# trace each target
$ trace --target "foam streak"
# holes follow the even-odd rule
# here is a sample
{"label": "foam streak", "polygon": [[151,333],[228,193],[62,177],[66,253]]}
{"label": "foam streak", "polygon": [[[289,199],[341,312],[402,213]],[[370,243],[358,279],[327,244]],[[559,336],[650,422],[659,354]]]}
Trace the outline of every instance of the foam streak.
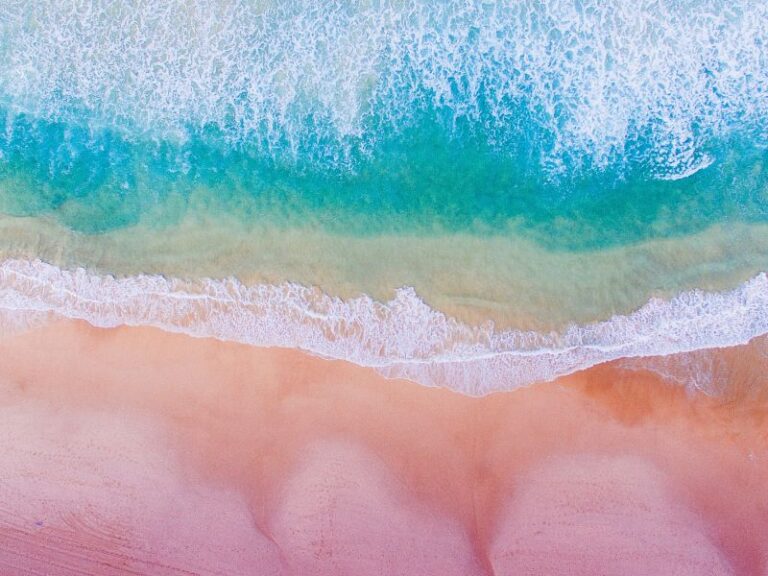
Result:
{"label": "foam streak", "polygon": [[324,294],[321,290],[293,284],[246,286],[234,279],[190,281],[143,275],[122,278],[94,275],[82,269],[66,271],[40,261],[8,260],[0,265],[0,310],[54,314],[86,321],[98,327],[149,325],[168,331],[262,346],[298,348],[323,357],[340,359],[375,368],[386,376],[407,378],[426,385],[446,386],[465,394],[480,395],[551,379],[610,360],[646,356],[659,356],[710,348],[740,345],[768,332],[768,277],[763,273],[730,292],[714,293],[690,290],[670,300],[653,299],[635,313],[585,325],[573,325],[562,331],[547,334],[514,330],[496,331],[490,323],[479,327],[467,326],[427,306],[411,288],[401,288],[392,301],[383,304],[365,296],[344,300]]}
{"label": "foam streak", "polygon": [[487,132],[488,141],[504,148],[524,130],[541,126],[537,155],[548,169],[560,170],[564,161],[589,157],[598,167],[623,158],[635,139],[649,137],[653,143],[638,160],[663,177],[675,177],[701,164],[709,145],[732,130],[762,134],[767,110],[766,5],[761,2],[721,2],[564,0],[508,2],[381,1],[360,3],[303,1],[277,4],[231,0],[172,0],[113,3],[105,0],[75,2],[8,0],[0,16],[0,95],[18,110],[59,118],[76,109],[97,122],[172,135],[212,125],[234,137],[260,141],[265,150],[318,151],[342,158],[352,149],[366,149],[381,134],[407,125],[422,108],[442,111],[451,123],[467,121]]}

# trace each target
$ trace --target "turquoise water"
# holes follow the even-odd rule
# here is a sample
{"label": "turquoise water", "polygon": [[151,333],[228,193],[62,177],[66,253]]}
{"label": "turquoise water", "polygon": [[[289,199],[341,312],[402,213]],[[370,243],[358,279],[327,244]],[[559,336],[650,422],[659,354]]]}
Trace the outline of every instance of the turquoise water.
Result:
{"label": "turquoise water", "polygon": [[468,232],[481,235],[522,234],[549,248],[563,250],[592,249],[690,233],[722,221],[760,222],[766,220],[766,140],[768,111],[767,6],[752,2],[617,2],[553,0],[543,3],[400,1],[266,3],[184,0],[114,3],[93,0],[81,11],[65,2],[46,0],[36,9],[26,2],[10,2],[0,16],[0,210],[11,215],[49,215],[75,230],[94,235],[137,225],[169,227],[190,213],[233,216],[248,224],[313,227],[337,234]]}
{"label": "turquoise water", "polygon": [[551,249],[574,250],[621,245],[647,239],[693,233],[721,221],[764,222],[768,217],[768,172],[763,168],[768,152],[738,138],[709,148],[712,164],[682,179],[664,180],[650,175],[641,160],[623,159],[623,163],[600,169],[583,167],[566,177],[547,174],[526,150],[500,150],[489,145],[484,134],[467,128],[450,130],[431,118],[382,140],[373,149],[350,156],[345,166],[327,166],[278,153],[267,156],[255,145],[231,145],[215,129],[196,133],[183,142],[130,138],[116,130],[91,130],[82,125],[33,119],[25,115],[0,114],[0,210],[13,215],[51,215],[72,228],[92,235],[135,225],[171,226],[191,211],[235,216],[247,223],[286,226],[313,226],[332,233],[349,234],[468,232],[478,234],[522,234]]}

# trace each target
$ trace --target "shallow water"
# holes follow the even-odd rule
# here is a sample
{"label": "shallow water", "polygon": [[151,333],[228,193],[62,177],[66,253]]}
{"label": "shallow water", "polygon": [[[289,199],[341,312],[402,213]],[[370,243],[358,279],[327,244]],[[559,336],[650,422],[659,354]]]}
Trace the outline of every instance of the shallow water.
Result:
{"label": "shallow water", "polygon": [[[608,7],[599,2],[475,3],[402,2],[255,4],[235,1],[120,4],[92,0],[79,8],[48,0],[45,11],[30,10],[25,2],[8,1],[0,24],[0,164],[0,254],[8,258],[42,259],[70,271],[82,266],[99,275],[112,274],[140,284],[144,274],[162,274],[198,286],[233,276],[241,287],[280,286],[287,281],[376,308],[399,294],[416,294],[432,315],[447,314],[469,330],[534,330],[541,334],[629,316],[657,296],[669,300],[692,289],[751,291],[749,280],[767,268],[768,218],[765,123],[768,109],[763,6],[752,3],[626,3]],[[730,328],[718,327],[706,342],[714,346]],[[297,346],[304,338],[298,331],[279,341]],[[737,303],[717,312],[724,326]],[[694,336],[671,348],[687,349],[699,340]],[[363,352],[350,344],[348,358]],[[149,295],[143,305],[151,310],[156,304]]]}

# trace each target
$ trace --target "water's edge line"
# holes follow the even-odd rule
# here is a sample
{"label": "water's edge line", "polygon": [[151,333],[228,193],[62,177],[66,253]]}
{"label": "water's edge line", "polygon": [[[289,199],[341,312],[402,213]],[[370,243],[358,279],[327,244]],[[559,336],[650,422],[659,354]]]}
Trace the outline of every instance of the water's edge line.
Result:
{"label": "water's edge line", "polygon": [[294,348],[322,358],[347,361],[376,370],[386,377],[403,378],[425,385],[446,387],[468,395],[477,396],[549,380],[617,359],[667,355],[741,345],[768,332],[768,278],[764,272],[727,292],[687,291],[667,300],[653,299],[632,314],[616,315],[606,321],[570,326],[558,332],[540,333],[467,326],[427,306],[411,288],[401,288],[390,302],[379,303],[366,296],[345,300],[327,295],[318,289],[293,284],[245,286],[236,279],[187,281],[159,276],[139,275],[122,278],[91,273],[82,268],[67,271],[41,261],[12,259],[0,263],[0,309],[11,312],[49,313],[85,321],[97,327],[148,326],[169,332],[265,347]]}

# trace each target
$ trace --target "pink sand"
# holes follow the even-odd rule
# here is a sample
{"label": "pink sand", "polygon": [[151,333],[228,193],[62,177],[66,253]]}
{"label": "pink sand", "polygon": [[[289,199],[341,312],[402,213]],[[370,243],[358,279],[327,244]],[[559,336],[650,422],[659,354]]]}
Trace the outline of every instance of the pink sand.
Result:
{"label": "pink sand", "polygon": [[[285,350],[261,349],[134,328],[103,330],[68,321],[0,341],[0,575],[75,574],[378,575],[753,575],[768,574],[768,405],[763,394],[744,394],[745,382],[734,381],[725,400],[691,397],[645,373],[605,366],[553,383],[477,399],[401,381],[385,380],[370,370]],[[737,367],[749,361],[749,349],[726,351],[734,367],[733,378],[749,373],[751,392],[759,376]]]}

